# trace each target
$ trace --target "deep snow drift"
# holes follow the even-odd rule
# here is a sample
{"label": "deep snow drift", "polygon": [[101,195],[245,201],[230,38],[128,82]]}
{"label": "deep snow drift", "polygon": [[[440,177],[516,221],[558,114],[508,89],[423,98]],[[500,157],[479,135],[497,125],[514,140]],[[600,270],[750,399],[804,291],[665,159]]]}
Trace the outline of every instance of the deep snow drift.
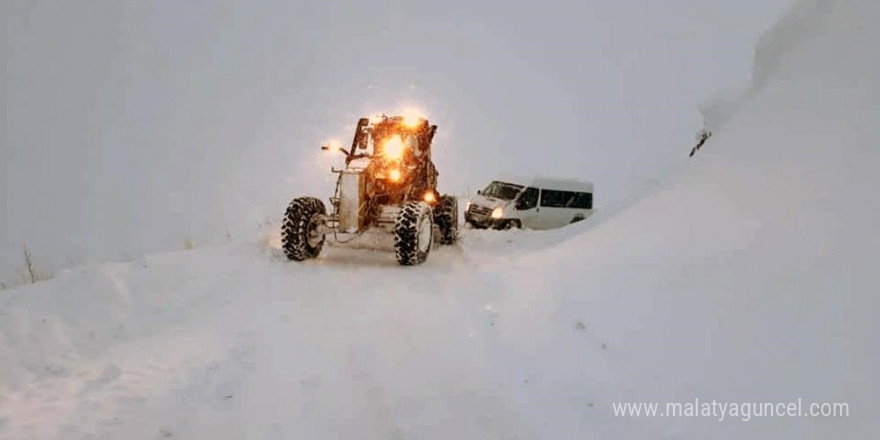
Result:
{"label": "deep snow drift", "polygon": [[[334,250],[309,264],[290,264],[267,244],[240,244],[145,258],[130,263],[78,268],[46,283],[0,292],[0,438],[628,438],[737,439],[870,438],[880,427],[873,410],[878,407],[877,310],[880,204],[877,199],[880,127],[880,58],[864,46],[879,38],[880,5],[870,0],[802,1],[762,42],[757,60],[758,80],[684,172],[617,214],[549,233],[470,233],[459,247],[438,250],[424,267],[398,268],[390,255]],[[732,402],[847,401],[849,418],[757,418],[719,422],[710,418],[615,418],[610,404],[631,401],[689,401],[697,398]]]}

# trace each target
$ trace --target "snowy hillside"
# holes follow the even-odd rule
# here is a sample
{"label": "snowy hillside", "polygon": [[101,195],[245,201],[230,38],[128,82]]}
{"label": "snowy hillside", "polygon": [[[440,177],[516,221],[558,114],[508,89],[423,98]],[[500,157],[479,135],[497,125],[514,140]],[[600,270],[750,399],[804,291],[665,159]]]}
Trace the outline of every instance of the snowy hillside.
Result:
{"label": "snowy hillside", "polygon": [[[873,410],[879,407],[877,323],[880,247],[880,204],[872,191],[879,186],[880,55],[866,47],[879,38],[880,4],[872,0],[802,0],[759,44],[754,86],[727,110],[711,139],[684,171],[621,211],[554,232],[469,232],[459,248],[439,249],[423,267],[399,268],[389,254],[331,250],[314,262],[290,264],[268,243],[234,244],[70,270],[47,282],[0,292],[0,439],[306,438],[417,439],[538,438],[786,439],[871,438],[880,428]],[[748,421],[699,417],[614,417],[613,402],[686,402],[695,399],[734,402],[847,402],[849,418],[756,417]]]}

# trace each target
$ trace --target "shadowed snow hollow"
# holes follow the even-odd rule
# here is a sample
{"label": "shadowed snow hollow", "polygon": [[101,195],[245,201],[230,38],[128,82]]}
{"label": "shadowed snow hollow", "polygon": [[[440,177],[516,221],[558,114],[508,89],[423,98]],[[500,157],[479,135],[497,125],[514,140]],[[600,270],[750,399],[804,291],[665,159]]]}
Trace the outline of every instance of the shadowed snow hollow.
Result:
{"label": "shadowed snow hollow", "polygon": [[[865,46],[879,38],[880,3],[854,1],[802,1],[762,43],[756,67],[756,85],[683,173],[612,217],[546,233],[470,232],[458,249],[439,249],[423,267],[401,268],[386,254],[332,250],[316,261],[294,265],[265,245],[235,245],[146,258],[130,263],[75,269],[47,283],[0,292],[0,438],[364,438],[578,438],[787,439],[868,438],[880,429],[872,410],[878,407],[877,310],[880,204],[877,199],[880,127],[880,58]],[[838,418],[712,418],[614,417],[612,402],[686,402],[695,400],[734,402],[847,402],[850,415]]]}

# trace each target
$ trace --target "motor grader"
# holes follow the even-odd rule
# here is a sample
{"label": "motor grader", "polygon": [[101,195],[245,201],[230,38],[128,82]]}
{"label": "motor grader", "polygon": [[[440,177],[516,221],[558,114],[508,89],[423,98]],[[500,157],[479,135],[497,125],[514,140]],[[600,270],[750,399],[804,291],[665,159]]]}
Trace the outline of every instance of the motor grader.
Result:
{"label": "motor grader", "polygon": [[437,188],[438,173],[431,159],[432,143],[437,127],[422,117],[382,116],[359,119],[350,148],[327,144],[321,149],[341,152],[345,157],[345,167],[341,169],[331,168],[338,176],[334,195],[329,199],[332,211],[328,213],[325,205],[319,198],[303,197],[294,199],[287,208],[281,230],[283,250],[290,260],[301,261],[317,257],[328,240],[331,244],[393,251],[400,265],[417,265],[425,262],[435,243],[448,245],[456,242],[458,235],[458,205],[455,196],[439,194]]}

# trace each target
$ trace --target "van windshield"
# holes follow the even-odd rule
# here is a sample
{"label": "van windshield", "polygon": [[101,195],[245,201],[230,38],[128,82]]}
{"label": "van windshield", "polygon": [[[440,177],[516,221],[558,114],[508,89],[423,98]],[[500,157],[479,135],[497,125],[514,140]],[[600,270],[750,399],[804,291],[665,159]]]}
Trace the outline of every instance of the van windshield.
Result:
{"label": "van windshield", "polygon": [[493,181],[480,193],[484,196],[506,200],[513,200],[523,188],[524,186],[507,183],[497,181]]}

